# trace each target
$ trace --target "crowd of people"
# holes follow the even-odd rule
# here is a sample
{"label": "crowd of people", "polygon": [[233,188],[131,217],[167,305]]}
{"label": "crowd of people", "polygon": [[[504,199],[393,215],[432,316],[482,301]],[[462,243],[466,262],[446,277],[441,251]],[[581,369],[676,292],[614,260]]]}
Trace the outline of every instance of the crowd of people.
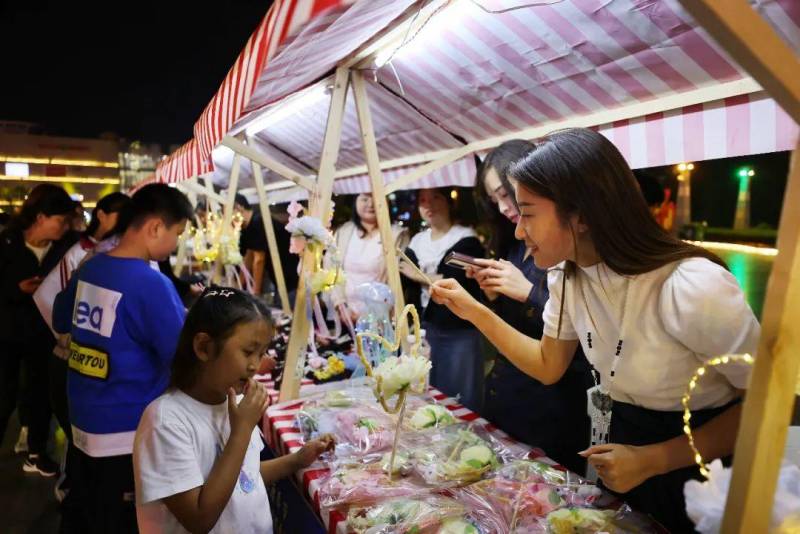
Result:
{"label": "crowd of people", "polygon": [[[683,499],[683,483],[698,474],[682,428],[681,396],[697,364],[723,353],[755,353],[760,328],[735,279],[715,254],[672,237],[656,222],[628,165],[612,143],[591,130],[573,129],[552,134],[536,142],[508,141],[489,153],[479,166],[474,193],[483,226],[478,230],[459,218],[459,198],[447,189],[423,189],[415,195],[422,229],[411,237],[407,228],[393,225],[391,237],[409,260],[400,262],[405,300],[418,305],[431,349],[431,384],[481,414],[520,441],[540,448],[561,464],[581,474],[592,469],[606,488],[676,532],[691,530]],[[265,485],[314,461],[331,443],[327,437],[309,443],[297,454],[262,462],[263,443],[256,427],[268,401],[263,387],[253,380],[272,335],[271,314],[260,295],[271,291],[276,279],[262,219],[245,198],[237,195],[236,208],[242,215],[241,252],[253,280],[252,292],[220,287],[207,288],[173,275],[168,261],[184,228],[199,215],[177,189],[158,184],[143,187],[131,197],[115,192],[99,201],[88,226],[79,234],[70,228],[76,205],[61,187],[37,185],[0,235],[0,338],[8,349],[0,362],[2,430],[16,408],[27,433],[23,470],[49,477],[61,472],[63,532],[272,531]],[[348,207],[352,216],[334,232],[348,285],[332,296],[331,305],[352,321],[359,313],[355,289],[361,282],[387,281],[387,269],[372,195],[360,194]],[[695,441],[706,459],[731,457],[748,369],[733,365],[713,372],[695,390],[692,403]],[[290,291],[302,280],[283,224],[275,224],[282,266]],[[53,414],[69,440],[61,467],[46,454]],[[592,405],[608,414],[610,427],[590,415]],[[468,258],[467,268],[447,260],[452,252]]]}

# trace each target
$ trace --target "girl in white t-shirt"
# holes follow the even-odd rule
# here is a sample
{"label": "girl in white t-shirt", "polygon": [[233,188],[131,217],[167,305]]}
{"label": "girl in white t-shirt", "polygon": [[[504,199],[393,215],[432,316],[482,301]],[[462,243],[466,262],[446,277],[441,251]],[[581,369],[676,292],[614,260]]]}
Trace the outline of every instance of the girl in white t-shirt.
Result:
{"label": "girl in white t-shirt", "polygon": [[[213,288],[204,292],[187,316],[176,351],[170,388],[147,407],[137,428],[133,453],[138,526],[141,533],[228,532],[272,532],[272,521],[265,484],[286,476],[314,462],[332,443],[328,437],[307,443],[299,452],[272,460],[259,461],[263,444],[257,427],[268,404],[265,387],[253,380],[273,333],[269,310],[247,293],[229,288]],[[237,395],[244,393],[243,398],[237,403]]]}
{"label": "girl in white t-shirt", "polygon": [[[761,330],[737,283],[718,257],[706,250],[681,241],[667,234],[652,218],[631,171],[621,154],[605,137],[589,129],[571,129],[550,134],[513,166],[510,173],[521,215],[515,235],[526,242],[538,267],[550,269],[548,280],[550,296],[543,313],[544,333],[541,342],[519,333],[449,279],[434,284],[432,297],[472,323],[518,368],[547,385],[561,379],[580,343],[600,382],[590,393],[590,412],[594,412],[592,446],[582,453],[605,486],[638,509],[651,514],[672,532],[694,531],[686,514],[682,488],[687,480],[700,475],[684,432],[681,399],[695,369],[713,357],[729,353],[755,353]],[[691,409],[695,443],[705,459],[728,458],[733,452],[741,408],[740,400],[748,380],[749,368],[730,364],[707,372],[694,390]]]}

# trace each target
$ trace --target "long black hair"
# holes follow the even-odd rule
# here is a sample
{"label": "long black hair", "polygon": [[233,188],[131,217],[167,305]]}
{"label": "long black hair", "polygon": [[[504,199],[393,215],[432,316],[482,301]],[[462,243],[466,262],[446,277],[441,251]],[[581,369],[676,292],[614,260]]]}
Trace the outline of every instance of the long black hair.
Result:
{"label": "long black hair", "polygon": [[516,206],[516,201],[513,188],[509,180],[508,173],[511,166],[536,147],[533,143],[519,139],[514,139],[503,143],[488,153],[478,167],[474,192],[475,200],[481,212],[482,218],[490,224],[489,249],[490,255],[497,258],[506,258],[511,247],[516,241],[514,235],[515,225],[504,216],[492,201],[486,190],[485,185],[486,176],[490,170],[494,170],[498,176],[503,187]]}
{"label": "long black hair", "polygon": [[26,198],[19,213],[9,221],[9,226],[24,231],[29,229],[36,221],[38,215],[42,214],[46,216],[61,215],[72,215],[75,211],[76,204],[64,189],[52,184],[40,184],[33,188]]}
{"label": "long black hair", "polygon": [[189,311],[180,334],[172,367],[170,386],[184,390],[192,386],[197,378],[200,362],[194,351],[194,338],[199,333],[205,333],[211,338],[216,357],[239,324],[262,320],[268,324],[271,332],[273,325],[269,309],[260,301],[248,293],[237,289],[225,287],[213,287],[205,290]]}
{"label": "long black hair", "polygon": [[[95,207],[92,211],[91,221],[84,233],[84,236],[93,237],[99,226],[100,222],[98,215],[98,211],[102,211],[107,214],[121,212],[131,201],[130,197],[120,192],[114,192],[102,197],[97,203]],[[100,240],[105,239],[107,236],[100,236]],[[106,233],[110,234],[113,232],[113,229]]]}
{"label": "long black hair", "polygon": [[[559,216],[564,224],[573,215],[577,215],[582,223],[586,225],[596,251],[608,267],[618,274],[631,275],[649,272],[675,261],[692,257],[703,257],[724,267],[725,263],[717,256],[706,249],[684,242],[668,233],[656,222],[647,205],[631,169],[616,147],[602,135],[590,129],[574,128],[552,133],[539,141],[533,150],[511,167],[510,177],[518,181],[519,185],[554,202]],[[574,263],[568,262],[568,273],[574,271]]]}

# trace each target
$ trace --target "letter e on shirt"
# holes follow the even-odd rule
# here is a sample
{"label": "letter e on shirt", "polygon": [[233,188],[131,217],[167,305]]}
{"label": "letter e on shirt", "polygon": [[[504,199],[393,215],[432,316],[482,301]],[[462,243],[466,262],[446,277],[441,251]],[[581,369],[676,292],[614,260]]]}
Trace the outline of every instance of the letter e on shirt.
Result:
{"label": "letter e on shirt", "polygon": [[103,337],[110,338],[116,319],[116,310],[123,293],[103,288],[83,281],[78,281],[75,304],[73,315],[73,325],[77,328],[93,332]]}

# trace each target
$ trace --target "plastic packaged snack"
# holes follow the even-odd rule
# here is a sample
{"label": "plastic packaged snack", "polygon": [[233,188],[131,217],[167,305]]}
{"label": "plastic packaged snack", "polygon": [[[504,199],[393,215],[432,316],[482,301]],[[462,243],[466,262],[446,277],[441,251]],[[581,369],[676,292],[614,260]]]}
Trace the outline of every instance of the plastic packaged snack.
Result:
{"label": "plastic packaged snack", "polygon": [[423,497],[391,499],[368,507],[350,507],[347,518],[347,532],[364,534],[494,534],[499,525],[496,520],[474,516],[461,504],[450,498],[437,495],[431,495]]}
{"label": "plastic packaged snack", "polygon": [[391,481],[381,462],[364,463],[359,461],[351,463],[342,463],[332,466],[330,474],[322,481],[318,494],[321,507],[331,507],[354,504],[360,505],[373,503],[393,497],[407,497],[428,493],[432,490],[425,485],[423,481],[415,477],[394,476]]}
{"label": "plastic packaged snack", "polygon": [[[500,467],[492,476],[521,482],[534,483],[545,483],[554,486],[569,506],[594,506],[602,503],[604,494],[601,489],[587,480],[573,473],[539,461],[531,460],[516,460]],[[608,495],[608,501],[615,500]]]}
{"label": "plastic packaged snack", "polygon": [[439,428],[458,423],[458,421],[450,412],[446,407],[438,404],[427,404],[416,409],[408,420],[407,427],[413,430],[422,430],[430,428]]}
{"label": "plastic packaged snack", "polygon": [[633,511],[626,504],[615,510],[611,509],[577,508],[573,507],[560,509],[550,513],[542,525],[545,529],[541,531],[555,534],[588,534],[602,531],[611,534],[641,534],[657,532],[662,532],[661,528],[644,515]]}
{"label": "plastic packaged snack", "polygon": [[529,450],[523,446],[503,443],[490,434],[481,424],[457,424],[429,432],[415,434],[407,436],[404,442],[404,447],[412,457],[416,470],[425,481],[432,485],[463,485],[480,479],[502,463],[525,456]]}

